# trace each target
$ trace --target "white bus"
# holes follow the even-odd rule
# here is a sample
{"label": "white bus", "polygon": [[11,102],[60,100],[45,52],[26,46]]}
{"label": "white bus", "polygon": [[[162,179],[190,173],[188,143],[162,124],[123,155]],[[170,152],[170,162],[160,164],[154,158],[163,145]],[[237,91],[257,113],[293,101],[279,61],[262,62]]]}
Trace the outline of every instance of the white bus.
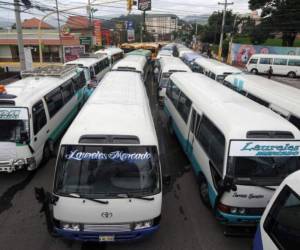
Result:
{"label": "white bus", "polygon": [[204,74],[212,79],[222,83],[226,76],[231,74],[235,74],[242,73],[242,71],[237,68],[234,67],[220,62],[216,60],[203,57],[200,57],[195,59],[193,66],[193,71],[196,72]]}
{"label": "white bus", "polygon": [[106,56],[108,57],[110,62],[110,66],[112,67],[112,65],[124,57],[124,51],[122,49],[114,47],[110,47],[108,48],[102,49],[95,52],[96,55],[101,55]]}
{"label": "white bus", "polygon": [[190,68],[180,59],[176,57],[164,57],[159,60],[160,70],[158,76],[158,93],[159,103],[162,104],[166,93],[166,89],[168,82],[170,76],[175,72],[192,72]]}
{"label": "white bus", "polygon": [[83,71],[75,66],[49,66],[29,72],[23,72],[23,79],[6,86],[1,86],[0,97],[0,172],[12,172],[21,169],[33,170],[37,168],[42,161],[47,161],[51,155],[54,144],[71,122],[86,99],[84,95],[86,86],[86,83]]}
{"label": "white bus", "polygon": [[265,210],[257,230],[254,241],[253,250],[277,250],[281,249],[288,250],[298,250],[300,245],[300,229],[299,225],[300,217],[300,170],[287,177],[277,189]]}
{"label": "white bus", "polygon": [[98,56],[93,57],[90,55],[86,56],[82,56],[79,58],[75,60],[67,62],[65,65],[76,65],[85,70],[86,77],[88,80],[88,85],[92,87],[94,89],[103,77],[110,69],[110,65],[109,60],[107,56],[102,56],[104,57]]}
{"label": "white bus", "polygon": [[54,230],[58,235],[71,240],[92,241],[104,242],[109,241],[135,240],[151,234],[159,228],[162,200],[162,191],[161,170],[159,156],[158,142],[146,91],[140,75],[132,72],[109,72],[104,78],[99,86],[78,115],[62,139],[57,160],[53,194],[55,202],[53,206]]}
{"label": "white bus", "polygon": [[251,56],[246,65],[246,69],[250,72],[256,74],[260,73],[265,74],[269,72],[270,66],[272,66],[273,72],[273,74],[278,75],[285,75],[295,79],[296,76],[300,76],[300,56],[290,55],[285,55],[265,54],[255,54]]}
{"label": "white bus", "polygon": [[267,107],[271,109],[282,116],[288,120],[293,124],[300,130],[300,89],[295,88],[263,77],[249,74],[240,74],[236,75],[231,75],[226,77],[223,83],[234,90],[258,103]]}
{"label": "white bus", "polygon": [[150,68],[149,70],[149,65],[146,58],[138,55],[129,55],[131,56],[127,56],[119,61],[112,67],[112,71],[130,71],[140,73],[144,81],[146,81]]}
{"label": "white bus", "polygon": [[168,127],[171,133],[175,132],[183,149],[190,160],[198,180],[201,198],[206,206],[212,207],[216,217],[225,225],[234,226],[245,225],[249,226],[254,225],[258,222],[275,189],[287,175],[299,169],[300,165],[299,151],[300,145],[300,131],[290,123],[270,110],[246,98],[202,75],[195,73],[174,73],[170,78],[165,100],[165,111],[168,117]]}

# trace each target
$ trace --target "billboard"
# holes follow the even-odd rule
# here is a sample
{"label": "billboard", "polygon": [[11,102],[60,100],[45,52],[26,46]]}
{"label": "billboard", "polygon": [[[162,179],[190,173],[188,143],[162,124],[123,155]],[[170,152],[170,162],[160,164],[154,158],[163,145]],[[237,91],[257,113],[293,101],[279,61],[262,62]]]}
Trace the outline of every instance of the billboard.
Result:
{"label": "billboard", "polygon": [[94,33],[96,40],[96,45],[98,46],[102,46],[102,37],[101,28],[101,24],[100,20],[94,20]]}
{"label": "billboard", "polygon": [[151,0],[138,0],[138,10],[145,11],[151,10]]}
{"label": "billboard", "polygon": [[127,41],[130,42],[135,41],[135,33],[134,29],[128,29],[127,32]]}
{"label": "billboard", "polygon": [[75,45],[73,46],[64,46],[63,48],[64,58],[64,62],[66,62],[74,60],[80,57],[80,54],[84,54],[85,52],[85,46],[83,45]]}

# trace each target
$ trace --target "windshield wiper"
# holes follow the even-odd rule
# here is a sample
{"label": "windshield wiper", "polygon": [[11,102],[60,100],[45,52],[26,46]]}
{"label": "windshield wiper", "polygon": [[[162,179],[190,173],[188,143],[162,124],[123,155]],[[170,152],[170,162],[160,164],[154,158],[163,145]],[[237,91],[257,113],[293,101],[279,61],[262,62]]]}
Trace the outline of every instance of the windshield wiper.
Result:
{"label": "windshield wiper", "polygon": [[103,204],[107,204],[110,202],[106,201],[98,200],[91,198],[79,195],[80,194],[75,193],[72,193],[68,194],[63,194],[69,197],[78,198],[84,199],[98,203]]}
{"label": "windshield wiper", "polygon": [[133,196],[128,193],[124,193],[120,194],[115,195],[120,198],[131,198],[145,200],[149,201],[153,201],[154,199],[154,197],[149,197],[137,196]]}

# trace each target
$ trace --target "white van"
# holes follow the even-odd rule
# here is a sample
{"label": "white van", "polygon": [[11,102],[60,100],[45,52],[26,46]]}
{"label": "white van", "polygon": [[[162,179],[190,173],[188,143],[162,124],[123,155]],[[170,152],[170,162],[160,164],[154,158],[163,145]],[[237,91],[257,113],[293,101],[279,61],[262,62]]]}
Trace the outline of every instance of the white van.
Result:
{"label": "white van", "polygon": [[79,58],[75,60],[67,62],[65,65],[76,65],[83,69],[84,69],[87,79],[89,79],[88,84],[89,84],[94,88],[96,87],[98,83],[103,77],[110,69],[110,65],[109,60],[107,56],[95,56],[93,57],[90,55],[86,56],[82,56]]}
{"label": "white van", "polygon": [[254,74],[259,74],[257,73],[265,74],[269,72],[270,66],[272,66],[273,72],[273,74],[278,75],[285,75],[295,79],[296,76],[300,76],[300,56],[290,55],[285,55],[265,54],[255,54],[251,56],[246,65],[246,70]]}
{"label": "white van", "polygon": [[107,47],[109,48],[101,49],[95,52],[96,55],[108,56],[110,63],[111,68],[113,64],[120,60],[124,57],[124,51],[122,49],[115,47]]}
{"label": "white van", "polygon": [[300,89],[295,88],[260,76],[249,74],[240,74],[236,75],[230,75],[226,77],[223,83],[227,86],[241,94],[256,102],[269,108],[275,112],[279,114],[288,120],[300,130]]}
{"label": "white van", "polygon": [[204,74],[212,79],[222,83],[226,76],[232,74],[238,74],[243,72],[237,68],[234,67],[220,62],[216,60],[203,57],[199,57],[194,60],[193,69],[193,71],[196,72]]}
{"label": "white van", "polygon": [[[299,225],[300,217],[300,170],[287,177],[277,189],[267,206],[262,217],[255,236],[253,250],[277,250],[282,249],[291,250],[295,250],[299,249],[300,243],[300,229]],[[298,149],[298,157],[300,155]]]}
{"label": "white van", "polygon": [[82,70],[74,66],[49,66],[44,68],[36,69],[31,72],[23,72],[23,79],[11,84],[1,87],[0,100],[0,172],[12,172],[16,170],[24,168],[28,170],[35,170],[43,160],[47,161],[51,155],[53,148],[53,144],[59,139],[61,135],[71,122],[86,99],[84,95],[86,86],[86,81]]}
{"label": "white van", "polygon": [[300,142],[300,131],[294,126],[283,118],[266,108],[244,97],[208,78],[200,74],[194,73],[173,73],[170,78],[165,100],[165,111],[168,117],[168,127],[170,132],[176,134],[183,149],[189,158],[198,180],[201,198],[205,205],[213,209],[214,214],[221,223],[229,226],[256,225],[275,190],[286,176],[300,168],[299,154]]}
{"label": "white van", "polygon": [[162,200],[162,191],[161,170],[159,156],[158,142],[147,95],[143,82],[138,74],[131,72],[109,72],[104,78],[99,86],[78,115],[62,139],[57,160],[52,201],[56,201],[52,204],[54,227],[56,234],[68,239],[86,241],[114,241],[135,240],[153,233],[159,228]]}
{"label": "white van", "polygon": [[159,102],[163,105],[163,101],[166,94],[166,90],[169,79],[169,78],[173,73],[178,72],[192,72],[190,68],[180,59],[176,57],[164,57],[159,60],[160,70],[158,76],[158,94]]}
{"label": "white van", "polygon": [[140,74],[145,82],[147,78],[149,71],[149,66],[146,58],[142,56],[136,55],[129,55],[131,56],[127,56],[119,61],[112,67],[112,71],[130,71],[140,73]]}

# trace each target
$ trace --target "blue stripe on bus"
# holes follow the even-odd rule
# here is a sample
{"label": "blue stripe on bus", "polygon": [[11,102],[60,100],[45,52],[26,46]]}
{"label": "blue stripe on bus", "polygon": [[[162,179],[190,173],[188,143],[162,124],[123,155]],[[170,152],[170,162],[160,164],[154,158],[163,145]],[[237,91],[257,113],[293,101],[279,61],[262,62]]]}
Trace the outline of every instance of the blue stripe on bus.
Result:
{"label": "blue stripe on bus", "polygon": [[219,214],[228,221],[231,222],[242,223],[244,221],[250,222],[248,221],[255,222],[259,222],[261,216],[257,216],[243,215],[237,215],[224,213],[220,211],[218,211]]}
{"label": "blue stripe on bus", "polygon": [[261,234],[260,225],[258,224],[257,230],[255,235],[253,247],[253,250],[263,250],[263,245],[262,238]]}

